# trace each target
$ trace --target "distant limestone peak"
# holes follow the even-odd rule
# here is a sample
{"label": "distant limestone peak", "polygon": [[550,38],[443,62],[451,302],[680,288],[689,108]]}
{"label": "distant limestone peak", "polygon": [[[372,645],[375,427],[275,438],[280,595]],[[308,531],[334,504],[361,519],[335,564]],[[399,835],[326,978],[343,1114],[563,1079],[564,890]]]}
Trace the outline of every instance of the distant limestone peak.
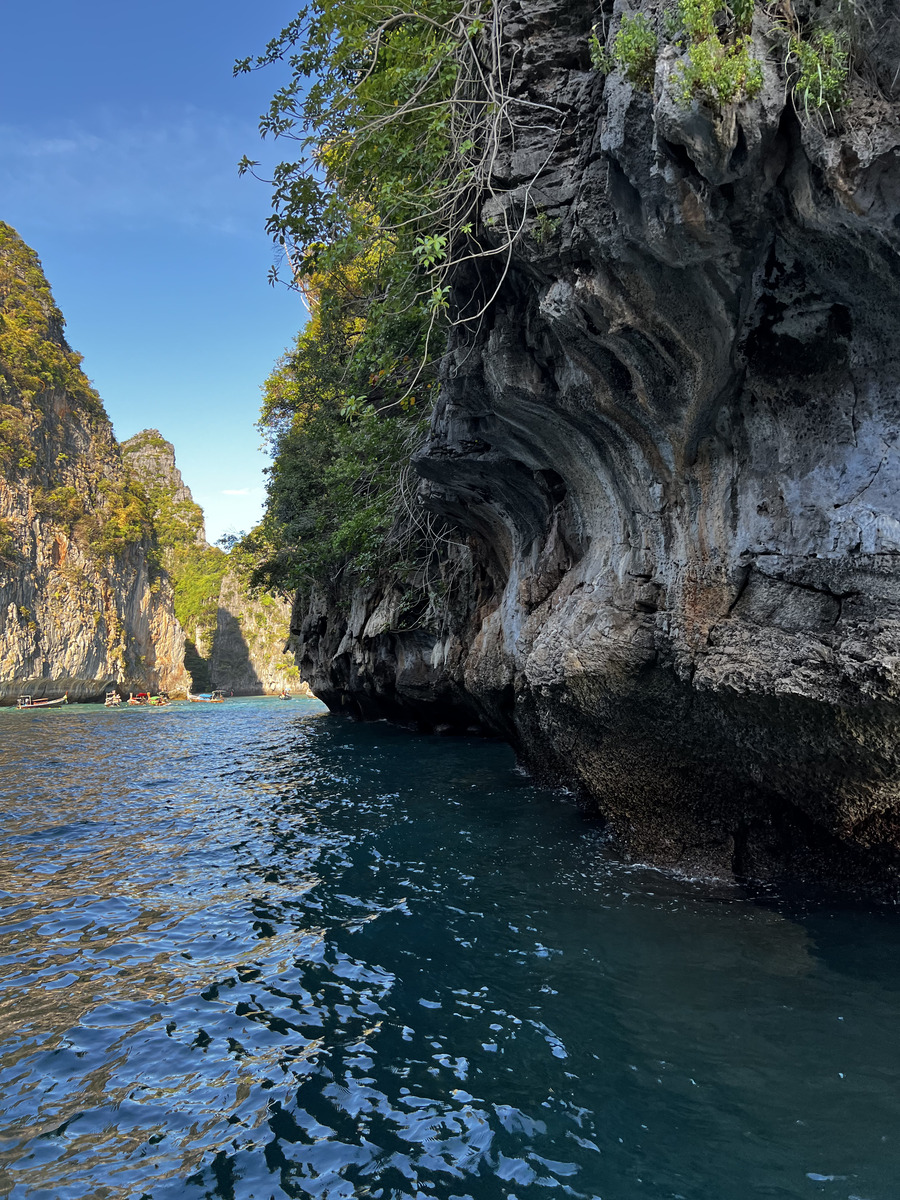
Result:
{"label": "distant limestone peak", "polygon": [[[98,426],[111,427],[100,398],[81,368],[82,357],[70,348],[64,336],[65,320],[55,302],[38,256],[8,223],[0,221],[0,403],[13,406],[22,414],[40,417],[65,395],[69,405],[74,404]],[[11,415],[4,412],[4,429],[9,430]],[[59,420],[59,412],[53,412],[53,421]],[[0,440],[8,443],[5,433]]]}
{"label": "distant limestone peak", "polygon": [[196,503],[176,464],[174,446],[155,429],[145,429],[121,444],[123,460],[129,473],[144,489],[155,506],[157,517],[174,524],[168,532],[173,541],[195,543],[202,546],[206,545],[203,510]]}
{"label": "distant limestone peak", "polygon": [[193,501],[193,497],[176,464],[174,445],[163,438],[157,429],[145,429],[121,444],[122,453],[132,475],[147,486],[160,486],[166,488],[175,502]]}

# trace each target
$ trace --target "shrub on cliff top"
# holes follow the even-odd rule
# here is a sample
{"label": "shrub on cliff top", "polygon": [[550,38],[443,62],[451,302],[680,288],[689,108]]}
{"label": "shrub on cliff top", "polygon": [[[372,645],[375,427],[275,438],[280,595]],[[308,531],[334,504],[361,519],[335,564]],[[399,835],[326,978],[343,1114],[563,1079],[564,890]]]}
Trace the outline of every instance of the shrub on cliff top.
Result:
{"label": "shrub on cliff top", "polygon": [[131,438],[123,446],[123,452],[134,453],[150,448],[165,451],[171,450],[171,444],[164,439],[157,429],[146,429]]}
{"label": "shrub on cliff top", "polygon": [[688,50],[687,60],[679,68],[677,82],[681,101],[688,105],[696,96],[718,109],[742,99],[755,97],[760,91],[763,83],[762,65],[752,52],[749,33],[753,12],[753,0],[746,0],[733,6],[731,20],[721,18],[725,7],[720,0],[679,0],[679,11],[686,35]]}
{"label": "shrub on cliff top", "polygon": [[832,117],[846,104],[850,75],[850,54],[846,41],[832,30],[816,30],[808,40],[792,34],[789,41],[789,51],[798,71],[793,85],[793,95],[807,116],[811,111],[826,112]]}

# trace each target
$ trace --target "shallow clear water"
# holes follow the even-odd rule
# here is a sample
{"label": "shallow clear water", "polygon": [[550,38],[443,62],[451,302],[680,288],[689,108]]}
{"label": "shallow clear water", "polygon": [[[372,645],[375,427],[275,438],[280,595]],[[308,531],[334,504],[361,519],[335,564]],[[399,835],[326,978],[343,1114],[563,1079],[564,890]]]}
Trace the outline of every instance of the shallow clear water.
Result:
{"label": "shallow clear water", "polygon": [[900,1194],[900,930],[895,914],[757,902],[615,863],[598,832],[566,797],[531,787],[499,744],[411,736],[385,725],[355,726],[309,702],[259,699],[149,711],[78,706],[40,713],[0,712],[0,1128],[0,1195],[16,1198],[420,1198],[600,1197],[604,1200],[739,1200],[748,1197],[892,1200]]}

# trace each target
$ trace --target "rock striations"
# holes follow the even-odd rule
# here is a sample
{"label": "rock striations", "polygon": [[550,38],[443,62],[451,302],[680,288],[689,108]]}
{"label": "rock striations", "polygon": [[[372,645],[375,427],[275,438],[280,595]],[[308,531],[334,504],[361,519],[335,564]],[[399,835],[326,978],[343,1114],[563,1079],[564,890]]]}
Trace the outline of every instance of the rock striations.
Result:
{"label": "rock striations", "polygon": [[0,702],[11,702],[19,693],[84,699],[99,696],[111,684],[126,690],[185,690],[184,637],[174,613],[172,591],[165,573],[154,567],[151,527],[143,498],[130,486],[107,414],[63,336],[63,318],[55,305],[37,257],[8,225],[0,223],[0,556]]}
{"label": "rock striations", "polygon": [[[591,69],[587,45],[597,6],[576,0],[515,0],[506,9],[513,98],[557,115],[532,125],[496,164],[496,189],[482,209],[484,237],[523,225],[508,267],[457,278],[457,302],[497,292],[482,321],[454,333],[429,441],[417,459],[425,501],[454,530],[440,590],[419,579],[356,592],[338,606],[316,601],[294,614],[294,639],[302,672],[329,705],[362,715],[489,730],[511,739],[529,764],[586,794],[632,856],[685,869],[743,876],[812,875],[862,886],[893,886],[900,874],[900,108],[892,95],[900,53],[900,21],[888,0],[868,4],[848,116],[835,128],[795,107],[770,50],[761,95],[717,114],[673,99],[672,76],[681,50],[661,45],[652,95]],[[424,589],[417,622],[408,620],[412,586]],[[603,3],[606,26],[614,28],[624,6]],[[765,58],[763,13],[753,36]],[[631,4],[654,16],[659,4]],[[811,3],[794,0],[801,19]]]}

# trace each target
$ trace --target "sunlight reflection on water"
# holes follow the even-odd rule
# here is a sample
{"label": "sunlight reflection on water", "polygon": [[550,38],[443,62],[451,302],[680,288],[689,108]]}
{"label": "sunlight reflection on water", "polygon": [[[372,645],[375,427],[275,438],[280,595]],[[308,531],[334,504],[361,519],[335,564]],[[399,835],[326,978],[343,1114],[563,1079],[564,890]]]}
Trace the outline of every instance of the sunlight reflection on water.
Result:
{"label": "sunlight reflection on water", "polygon": [[900,1040],[896,1037],[900,937],[893,914],[755,903],[735,891],[713,891],[614,863],[597,828],[567,798],[530,786],[502,745],[411,736],[384,725],[354,726],[309,703],[258,699],[152,712],[78,706],[37,715],[0,711],[0,914],[1,1109],[0,1191],[14,1199],[235,1197],[535,1198],[549,1193],[607,1200],[831,1196],[884,1200],[897,1195]]}

